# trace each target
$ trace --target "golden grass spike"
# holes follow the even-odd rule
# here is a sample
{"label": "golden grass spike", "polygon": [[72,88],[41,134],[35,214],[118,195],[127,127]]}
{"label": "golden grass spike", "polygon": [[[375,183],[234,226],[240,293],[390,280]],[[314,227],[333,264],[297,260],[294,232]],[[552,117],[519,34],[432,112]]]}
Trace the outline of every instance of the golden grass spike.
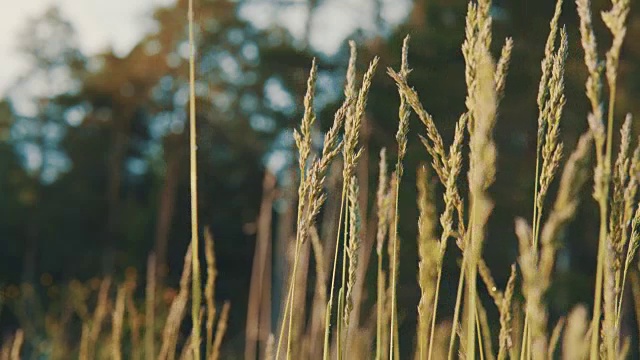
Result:
{"label": "golden grass spike", "polygon": [[592,140],[591,134],[587,133],[581,137],[575,151],[571,155],[563,172],[557,197],[552,210],[547,221],[542,229],[541,238],[541,247],[539,259],[530,235],[525,235],[523,220],[519,220],[516,230],[520,240],[520,262],[523,275],[523,290],[526,300],[526,314],[528,315],[529,327],[524,330],[530,333],[525,338],[525,342],[529,338],[528,350],[533,358],[544,358],[548,348],[546,335],[547,321],[546,309],[542,302],[542,298],[550,285],[555,260],[556,246],[555,242],[558,235],[573,216],[579,203],[579,193],[588,176],[588,170],[591,144]]}
{"label": "golden grass spike", "polygon": [[499,103],[504,96],[504,92],[506,85],[506,78],[508,71],[510,63],[513,46],[513,39],[509,37],[506,39],[501,51],[501,55],[498,62],[496,67],[496,71],[494,76],[494,80],[496,84],[496,92],[497,102]]}
{"label": "golden grass spike", "polygon": [[588,78],[586,84],[586,93],[592,107],[592,112],[589,124],[594,134],[594,138],[600,149],[600,144],[604,145],[604,126],[602,123],[603,118],[601,100],[601,82],[600,63],[597,52],[597,45],[592,23],[591,0],[576,0],[577,9],[580,20],[581,43],[584,50],[584,61],[588,71]]}
{"label": "golden grass spike", "polygon": [[[474,124],[469,127],[470,133],[470,156],[469,185],[471,202],[469,247],[464,251],[467,258],[467,292],[469,309],[475,309],[477,300],[476,280],[479,260],[481,256],[484,239],[484,228],[493,207],[492,201],[488,197],[487,188],[493,182],[495,175],[496,152],[492,137],[493,128],[495,124],[496,108],[496,99],[494,77],[494,65],[488,50],[481,45],[477,47],[476,51],[480,52],[477,67],[477,87],[475,92],[471,94],[468,103],[470,113]],[[475,359],[476,327],[476,321],[475,310],[467,311],[467,356]]]}
{"label": "golden grass spike", "polygon": [[[346,213],[349,214],[349,203],[347,199],[348,189],[350,179],[355,176],[355,170],[362,154],[362,148],[359,147],[358,142],[368,96],[369,90],[372,84],[373,78],[379,59],[378,57],[374,57],[363,77],[362,84],[358,92],[352,115],[348,113],[345,122],[345,127],[344,142],[342,150],[344,160],[343,177],[344,181],[343,186],[343,202],[345,206]],[[347,228],[349,219],[346,215],[344,219],[342,275],[341,284],[339,293],[337,314],[339,314],[338,319],[343,318],[345,312],[344,306],[346,302],[344,297],[346,293],[347,279],[347,263],[348,235]],[[343,347],[344,337],[343,321],[337,320],[337,327],[336,335],[337,343],[337,355],[340,360],[344,349]],[[327,333],[325,333],[325,348],[327,348]],[[332,279],[332,288],[334,288],[334,282],[335,270]],[[329,303],[328,310],[332,307]],[[335,293],[331,290],[331,294]]]}
{"label": "golden grass spike", "polygon": [[[621,284],[623,277],[624,251],[628,243],[628,229],[630,211],[626,197],[629,180],[629,169],[632,161],[629,155],[631,139],[631,116],[628,115],[620,131],[621,138],[619,150],[612,173],[613,190],[610,201],[610,212],[609,217],[607,245],[610,250],[608,261],[610,269],[605,276],[605,286],[612,291],[605,294],[605,302],[604,306],[606,311],[605,322],[609,341],[615,337],[619,331],[618,327],[619,323],[620,305]],[[615,344],[610,345],[615,349]]]}
{"label": "golden grass spike", "polygon": [[[349,42],[350,48],[350,56],[345,87],[345,100],[343,105],[347,108],[344,126],[345,128],[344,143],[342,147],[343,159],[343,176],[340,205],[337,227],[332,269],[330,290],[326,308],[325,317],[323,351],[323,360],[329,359],[330,327],[330,322],[332,314],[334,296],[336,292],[336,282],[338,257],[340,246],[340,237],[343,224],[347,191],[347,180],[349,177],[344,175],[352,165],[349,164],[353,161],[349,156],[349,151],[347,148],[352,146],[352,140],[347,141],[348,137],[347,134],[353,131],[352,120],[355,115],[356,97],[355,83],[356,69],[356,60],[357,52],[354,41]],[[337,333],[340,334],[341,321],[337,321]],[[276,352],[276,359],[278,356],[278,352]],[[338,313],[340,312],[340,308],[338,308]]]}
{"label": "golden grass spike", "polygon": [[420,102],[417,92],[408,85],[406,80],[401,73],[396,73],[393,69],[388,69],[387,74],[394,79],[401,95],[412,108],[426,128],[428,141],[423,141],[424,144],[435,165],[434,166],[436,172],[441,179],[446,179],[444,170],[445,168],[446,156],[443,141],[435,125],[433,118],[424,108]]}
{"label": "golden grass spike", "polygon": [[[558,140],[559,124],[565,101],[564,96],[564,68],[567,52],[567,38],[565,28],[561,30],[560,47],[556,54],[556,39],[558,31],[558,22],[562,8],[563,0],[557,0],[553,16],[550,22],[550,28],[545,47],[545,53],[541,65],[542,72],[537,96],[538,112],[538,122],[534,187],[533,215],[532,219],[533,229],[533,252],[538,253],[539,231],[547,190],[556,173],[562,152],[563,145]],[[529,334],[529,314],[525,313],[524,333]],[[529,336],[523,339],[523,349],[529,349]]]}
{"label": "golden grass spike", "polygon": [[294,130],[294,138],[299,154],[299,166],[301,173],[301,183],[304,179],[304,172],[312,147],[312,140],[311,129],[316,117],[313,104],[315,93],[315,86],[317,78],[317,66],[315,57],[312,61],[312,65],[307,82],[307,90],[303,101],[304,105],[304,114],[301,122],[300,131]]}
{"label": "golden grass spike", "polygon": [[160,352],[158,360],[173,360],[175,356],[177,342],[180,326],[185,315],[189,294],[189,284],[191,277],[192,265],[191,267],[192,253],[191,245],[189,246],[184,258],[184,264],[180,282],[179,292],[173,301],[170,307],[162,334],[162,340]]}
{"label": "golden grass spike", "polygon": [[609,88],[609,96],[606,137],[603,120],[603,105],[601,98],[602,76],[600,72],[601,64],[598,58],[589,0],[576,0],[580,22],[580,29],[583,47],[585,51],[585,61],[589,74],[586,85],[587,96],[591,103],[592,109],[588,119],[596,141],[596,151],[598,158],[595,174],[594,196],[599,203],[600,213],[600,230],[598,250],[598,258],[594,299],[594,311],[592,321],[592,335],[590,353],[592,357],[599,353],[599,347],[600,323],[603,292],[605,297],[605,319],[604,344],[608,356],[616,356],[616,340],[614,339],[616,310],[614,296],[607,291],[615,291],[615,273],[612,269],[615,256],[608,253],[608,246],[607,241],[610,237],[608,233],[607,222],[610,183],[611,179],[611,161],[613,141],[613,127],[616,97],[616,82],[620,49],[626,33],[626,23],[629,7],[629,0],[612,0],[612,10],[603,12],[602,18],[614,37],[613,43],[606,56],[606,75]]}
{"label": "golden grass spike", "polygon": [[230,304],[228,301],[224,303],[217,326],[216,333],[211,355],[209,360],[218,360],[220,357],[220,350],[223,338],[226,332],[229,316]]}
{"label": "golden grass spike", "polygon": [[[403,173],[403,167],[402,163],[406,152],[408,125],[410,110],[409,101],[399,88],[400,101],[399,112],[399,123],[396,138],[398,146],[398,153],[395,171],[396,177],[394,221],[390,234],[390,242],[393,247],[390,269],[391,273],[391,309],[390,332],[390,347],[389,352],[391,360],[393,360],[395,355],[399,350],[396,346],[396,340],[394,340],[398,326],[397,321],[397,275],[399,247],[398,242],[398,222],[399,216],[398,212],[399,198],[399,188]],[[402,53],[402,62],[399,77],[405,81],[409,73],[408,56],[408,48],[409,36],[404,38]]]}
{"label": "golden grass spike", "polygon": [[584,61],[588,71],[588,76],[586,84],[586,94],[591,104],[591,112],[588,116],[588,123],[594,136],[597,160],[594,177],[594,198],[599,202],[600,220],[600,230],[598,244],[598,250],[593,313],[591,326],[593,330],[591,334],[590,351],[591,356],[598,356],[599,352],[600,328],[600,322],[602,310],[602,301],[603,279],[605,263],[605,251],[607,235],[608,193],[609,185],[608,173],[610,166],[610,158],[605,151],[605,144],[609,150],[608,140],[611,127],[608,127],[606,136],[603,121],[603,106],[601,102],[601,93],[602,83],[600,65],[598,58],[596,40],[593,28],[590,0],[576,0],[578,14],[580,19],[580,29],[582,46],[584,50]]}
{"label": "golden grass spike", "polygon": [[112,314],[112,332],[111,351],[113,360],[122,360],[122,337],[125,309],[126,291],[127,293],[126,285],[123,285],[118,288],[116,298],[115,308]]}
{"label": "golden grass spike", "polygon": [[547,359],[553,359],[559,343],[560,337],[566,321],[566,318],[562,317],[557,323],[552,332],[551,336],[549,340],[549,344],[547,352]]}
{"label": "golden grass spike", "polygon": [[499,347],[497,360],[502,360],[506,359],[513,346],[512,333],[512,299],[515,288],[516,268],[515,263],[511,267],[511,271],[501,302],[498,306],[500,317]]}
{"label": "golden grass spike", "polygon": [[[284,335],[285,327],[287,330],[287,359],[289,359],[291,350],[291,336],[293,324],[293,311],[295,300],[295,290],[297,267],[299,262],[302,231],[306,228],[305,223],[304,206],[308,199],[310,188],[310,182],[307,178],[313,175],[306,172],[307,162],[312,146],[311,128],[315,120],[315,113],[313,104],[315,93],[315,85],[317,77],[317,65],[314,57],[307,83],[307,89],[304,100],[304,114],[301,122],[300,133],[295,130],[293,134],[299,156],[299,164],[300,178],[298,190],[297,232],[296,233],[293,267],[290,278],[288,294],[285,300],[284,316],[282,318],[282,323],[276,353],[276,358],[279,358],[279,356]],[[286,318],[288,317],[288,326],[284,326]]]}
{"label": "golden grass spike", "polygon": [[10,354],[11,356],[11,360],[20,360],[20,355],[24,341],[24,332],[21,330],[17,330],[12,343],[11,346],[11,350]]}
{"label": "golden grass spike", "polygon": [[[563,0],[557,0],[555,7],[554,14],[550,23],[550,29],[545,46],[545,54],[541,64],[542,72],[537,99],[539,113],[544,112],[545,103],[549,95],[548,82],[552,69],[555,50],[556,37],[558,30],[558,23],[562,10]],[[539,117],[539,129],[542,125],[543,118]]]}
{"label": "golden grass spike", "polygon": [[566,31],[563,27],[561,31],[561,41],[557,54],[553,55],[552,62],[551,76],[547,87],[548,95],[542,112],[540,116],[545,123],[543,127],[545,131],[543,143],[540,151],[540,155],[542,159],[542,166],[540,170],[538,190],[535,200],[537,209],[536,218],[533,219],[534,223],[534,245],[537,246],[538,242],[538,234],[544,201],[549,187],[556,173],[559,166],[559,162],[562,155],[563,145],[559,140],[559,126],[565,102],[564,87],[564,70],[568,48],[568,44]]}
{"label": "golden grass spike", "polygon": [[[632,229],[624,263],[624,268],[622,272],[622,280],[619,289],[619,302],[617,308],[618,310],[616,320],[618,326],[621,319],[623,302],[627,276],[628,276],[630,271],[632,262],[636,257],[637,252],[640,245],[640,206],[638,206],[633,217],[631,228]],[[638,299],[634,297],[634,301]]]}
{"label": "golden grass spike", "polygon": [[579,305],[572,310],[568,317],[566,327],[564,333],[564,337],[562,345],[562,359],[587,359],[589,352],[589,345],[588,331],[589,325],[587,317],[587,311],[585,307],[581,305]]}
{"label": "golden grass spike", "polygon": [[[626,33],[626,23],[630,7],[630,0],[612,0],[612,8],[601,13],[603,21],[610,31],[613,36],[613,41],[611,47],[606,54],[606,77],[611,95],[611,100],[615,102],[615,92],[619,59],[622,45],[624,41]],[[610,102],[610,113],[613,113],[614,102]]]}
{"label": "golden grass spike", "polygon": [[345,250],[347,254],[348,263],[348,278],[346,286],[345,308],[344,309],[343,319],[345,328],[345,335],[348,339],[349,334],[348,332],[351,313],[353,309],[353,288],[356,282],[356,272],[359,265],[358,258],[358,251],[361,242],[360,235],[360,228],[361,224],[359,204],[359,189],[356,177],[352,176],[349,182],[348,194],[349,224],[349,236],[348,245]]}
{"label": "golden grass spike", "polygon": [[440,270],[440,245],[437,240],[435,232],[436,228],[436,210],[433,195],[432,182],[429,178],[425,165],[418,167],[417,178],[418,199],[417,203],[419,211],[417,247],[419,260],[418,269],[418,284],[420,288],[420,298],[417,309],[418,313],[417,330],[417,346],[419,359],[427,359],[430,336],[431,319],[435,317],[436,308],[434,302],[436,293],[438,274]]}

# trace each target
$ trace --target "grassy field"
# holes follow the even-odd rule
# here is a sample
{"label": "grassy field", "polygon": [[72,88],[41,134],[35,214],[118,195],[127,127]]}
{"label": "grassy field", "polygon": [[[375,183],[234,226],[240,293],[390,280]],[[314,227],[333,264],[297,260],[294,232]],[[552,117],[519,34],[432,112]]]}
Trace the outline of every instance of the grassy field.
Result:
{"label": "grassy field", "polygon": [[[618,64],[631,0],[613,0],[601,18],[614,39],[604,55],[598,53],[590,0],[577,0],[581,39],[588,76],[584,90],[592,109],[584,116],[589,128],[573,150],[565,149],[560,139],[561,120],[565,104],[564,75],[568,49],[567,30],[559,23],[562,1],[556,3],[542,60],[537,102],[538,122],[534,185],[532,219],[515,218],[514,230],[519,240],[519,255],[506,284],[496,284],[483,257],[487,222],[495,204],[488,191],[496,175],[496,148],[493,138],[501,100],[510,93],[505,88],[513,41],[505,39],[500,54],[491,54],[492,35],[491,0],[469,2],[462,53],[465,61],[466,111],[459,116],[452,141],[442,138],[431,115],[423,106],[410,81],[409,37],[405,38],[400,69],[386,69],[398,88],[397,157],[391,159],[384,148],[380,153],[374,223],[369,224],[362,210],[359,165],[362,156],[361,131],[373,75],[380,71],[376,57],[358,77],[356,46],[352,42],[343,100],[324,139],[322,150],[316,153],[313,146],[314,98],[318,67],[313,61],[304,98],[304,115],[294,137],[298,153],[297,209],[282,314],[273,331],[264,309],[270,305],[270,284],[262,283],[271,251],[269,239],[271,217],[266,218],[272,203],[267,191],[264,198],[251,286],[244,357],[248,359],[397,359],[410,351],[418,359],[588,359],[622,359],[633,355],[638,329],[623,330],[624,312],[640,311],[640,281],[636,256],[640,237],[640,210],[637,193],[640,170],[640,144],[632,144],[632,118],[629,113],[620,129],[614,129]],[[63,291],[70,307],[41,315],[48,335],[28,352],[43,354],[46,358],[219,359],[231,304],[216,305],[214,240],[207,230],[202,245],[198,236],[196,139],[194,50],[192,45],[190,118],[192,241],[186,255],[179,289],[173,290],[156,283],[154,256],[150,256],[143,303],[136,303],[136,275],[113,287],[110,279],[71,283]],[[556,323],[550,323],[545,295],[553,281],[556,253],[562,232],[577,211],[582,188],[591,186],[599,211],[599,241],[592,311],[580,304]],[[413,221],[398,214],[399,190],[402,184],[409,131],[418,132],[432,163],[418,170],[417,206],[419,211],[417,243],[401,241],[397,232],[400,221]],[[400,246],[416,248],[420,263],[415,272],[421,295],[417,308],[417,322],[415,334],[400,333],[397,284]],[[444,256],[457,256],[460,270],[453,317],[438,312],[442,278],[456,275],[443,272]],[[31,323],[4,342],[0,359],[18,359]],[[364,278],[370,263],[376,271],[374,306],[365,307]],[[27,286],[5,290],[4,297],[28,299],[33,289]],[[415,113],[424,127],[409,130],[409,118]],[[412,337],[413,349],[400,349],[400,338]],[[559,187],[554,199],[547,196],[553,182]],[[614,149],[614,132],[620,132],[620,146]],[[485,291],[494,303],[482,301]],[[73,327],[74,319],[81,319],[81,327]],[[207,262],[200,265],[200,248]],[[189,40],[194,44],[192,20]],[[308,289],[314,298],[306,299]]]}

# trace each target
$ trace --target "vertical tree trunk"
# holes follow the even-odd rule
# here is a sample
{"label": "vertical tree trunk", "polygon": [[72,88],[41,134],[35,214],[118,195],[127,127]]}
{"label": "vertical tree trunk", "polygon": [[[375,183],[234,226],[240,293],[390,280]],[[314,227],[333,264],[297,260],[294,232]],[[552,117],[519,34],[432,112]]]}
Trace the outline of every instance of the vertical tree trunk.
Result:
{"label": "vertical tree trunk", "polygon": [[273,201],[275,196],[276,177],[267,171],[264,176],[262,201],[257,222],[257,231],[252,273],[249,292],[249,299],[247,313],[245,348],[245,360],[255,360],[258,353],[258,342],[265,343],[270,332],[270,314],[271,258],[271,229]]}
{"label": "vertical tree trunk", "polygon": [[[273,291],[272,309],[278,319],[282,320],[283,316],[284,307],[283,305],[287,296],[287,292],[289,268],[288,264],[290,244],[295,240],[293,234],[296,219],[295,206],[297,194],[293,187],[296,179],[295,171],[291,171],[291,180],[288,186],[283,189],[283,197],[286,204],[286,210],[279,215],[276,237],[274,243],[274,249],[275,255],[274,260],[273,283],[272,287]],[[283,324],[278,325],[283,327]]]}
{"label": "vertical tree trunk", "polygon": [[118,125],[115,125],[114,133],[115,132],[108,163],[107,200],[107,213],[105,237],[104,241],[103,270],[104,274],[112,274],[115,263],[115,255],[119,229],[120,225],[120,195],[122,180],[123,161],[125,156],[128,140],[126,135],[118,129]]}
{"label": "vertical tree trunk", "polygon": [[171,145],[171,139],[167,139],[165,146],[165,154],[166,170],[159,196],[158,210],[155,237],[155,249],[157,265],[156,277],[157,279],[157,284],[162,285],[167,272],[167,254],[168,244],[174,212],[182,158],[184,151],[182,146],[178,143]]}

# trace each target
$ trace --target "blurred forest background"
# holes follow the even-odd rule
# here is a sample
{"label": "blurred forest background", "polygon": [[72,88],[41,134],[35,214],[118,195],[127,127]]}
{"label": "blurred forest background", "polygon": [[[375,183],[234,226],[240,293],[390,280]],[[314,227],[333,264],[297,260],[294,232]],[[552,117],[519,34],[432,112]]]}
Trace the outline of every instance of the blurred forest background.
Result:
{"label": "blurred forest background", "polygon": [[[0,104],[0,285],[1,291],[0,336],[60,301],[56,285],[110,275],[118,279],[138,274],[141,283],[149,254],[154,252],[163,269],[158,275],[167,285],[176,286],[190,235],[187,138],[188,58],[186,0],[153,10],[154,31],[143,38],[125,57],[109,51],[90,56],[81,52],[73,25],[54,7],[23,24],[20,52],[30,68],[9,87]],[[197,0],[196,4],[197,40],[198,152],[201,225],[210,227],[215,238],[219,273],[217,301],[230,300],[232,305],[225,348],[227,353],[242,353],[251,273],[262,198],[272,199],[263,213],[271,217],[272,260],[273,320],[277,318],[287,242],[293,230],[295,154],[292,131],[300,120],[306,78],[313,56],[319,61],[317,108],[319,118],[318,135],[330,125],[331,115],[340,102],[348,57],[348,38],[358,43],[360,70],[375,54],[381,57],[381,68],[398,67],[402,37],[411,34],[409,83],[415,86],[446,139],[452,138],[455,121],[464,108],[464,65],[461,53],[467,0],[340,0]],[[495,134],[499,153],[497,181],[492,189],[496,202],[484,255],[499,284],[504,284],[518,248],[513,228],[514,216],[531,217],[537,117],[536,100],[543,49],[555,0],[494,1],[495,38],[514,37],[514,53]],[[552,318],[567,311],[572,304],[591,300],[597,238],[597,207],[587,186],[578,215],[564,237],[549,298]],[[415,328],[415,306],[418,300],[416,239],[415,169],[429,160],[414,131],[410,134],[405,180],[400,197],[400,233],[402,240],[399,297],[401,327]],[[379,150],[384,147],[394,154],[398,101],[395,84],[381,69],[374,78],[362,141],[367,151],[359,171],[370,174],[370,182],[361,184],[362,201],[371,212]],[[560,127],[567,154],[586,127],[587,102],[583,91],[585,76],[574,2],[566,0],[560,22],[567,25],[570,43],[567,71],[568,104]],[[633,2],[620,70],[616,120],[620,121],[628,111],[640,117],[640,3]],[[40,300],[17,312],[12,304],[20,295],[19,284],[34,283]],[[443,281],[443,306],[451,306],[457,276]],[[326,38],[336,38],[336,52],[320,46]],[[598,20],[602,48],[609,47],[609,38]],[[445,274],[458,274],[456,263],[445,264]],[[594,0],[594,15],[607,5],[605,0]],[[351,16],[326,16],[333,12],[355,14]],[[495,41],[496,53],[503,44]]]}

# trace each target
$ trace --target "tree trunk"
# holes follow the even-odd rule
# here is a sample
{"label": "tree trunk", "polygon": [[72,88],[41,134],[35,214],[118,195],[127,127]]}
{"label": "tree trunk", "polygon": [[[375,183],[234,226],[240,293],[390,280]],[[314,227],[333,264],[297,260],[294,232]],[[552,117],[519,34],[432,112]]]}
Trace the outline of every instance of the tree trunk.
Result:
{"label": "tree trunk", "polygon": [[257,355],[258,342],[266,343],[270,330],[270,323],[271,263],[271,229],[273,202],[275,195],[276,177],[267,171],[264,176],[262,201],[257,222],[257,231],[252,273],[250,284],[246,327],[245,360],[255,360]]}
{"label": "tree trunk", "polygon": [[156,277],[157,279],[157,284],[161,285],[167,273],[167,254],[168,244],[173,216],[175,211],[175,205],[183,152],[183,147],[179,145],[170,146],[169,144],[165,144],[165,154],[166,170],[159,196],[158,210],[155,237],[155,250],[157,265]]}

